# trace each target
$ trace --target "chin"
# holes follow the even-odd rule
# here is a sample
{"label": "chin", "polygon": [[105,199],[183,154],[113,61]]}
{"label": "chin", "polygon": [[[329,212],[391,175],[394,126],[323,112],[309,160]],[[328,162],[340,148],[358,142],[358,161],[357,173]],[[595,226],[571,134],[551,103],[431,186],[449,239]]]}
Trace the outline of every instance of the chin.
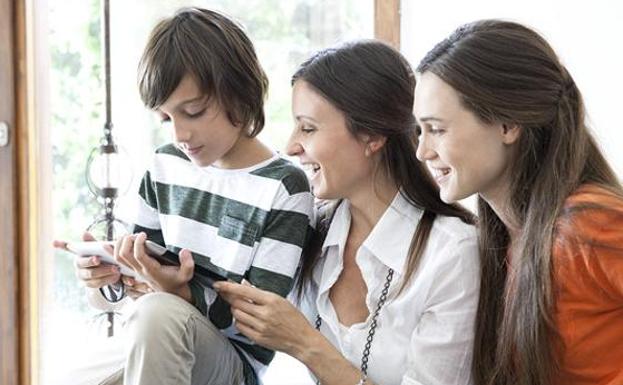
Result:
{"label": "chin", "polygon": [[312,193],[315,198],[324,200],[331,199],[327,194],[323,193],[323,191],[318,189],[314,189],[312,186]]}
{"label": "chin", "polygon": [[330,200],[339,198],[326,189],[320,186],[318,187],[312,186],[312,194],[313,194],[315,198],[325,200]]}
{"label": "chin", "polygon": [[213,164],[214,162],[214,160],[209,159],[211,160],[200,159],[192,157],[189,157],[192,163],[197,166],[200,167],[207,167]]}
{"label": "chin", "polygon": [[195,165],[199,167],[206,167],[210,165],[211,164],[207,164],[203,162],[192,159],[191,158],[191,162]]}
{"label": "chin", "polygon": [[452,197],[446,197],[442,195],[441,197],[440,197],[443,202],[447,204],[452,204],[457,202],[459,200]]}
{"label": "chin", "polygon": [[458,197],[455,193],[448,191],[441,190],[440,193],[440,199],[445,203],[450,204],[455,203],[462,198]]}

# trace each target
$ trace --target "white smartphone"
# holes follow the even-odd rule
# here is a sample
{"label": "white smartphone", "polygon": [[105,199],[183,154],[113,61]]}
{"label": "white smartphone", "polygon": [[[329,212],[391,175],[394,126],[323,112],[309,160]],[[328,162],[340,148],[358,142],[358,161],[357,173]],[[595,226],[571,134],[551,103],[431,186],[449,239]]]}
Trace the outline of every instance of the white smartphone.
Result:
{"label": "white smartphone", "polygon": [[[94,255],[100,256],[101,261],[119,266],[122,274],[132,277],[141,282],[146,281],[142,277],[133,270],[125,266],[121,265],[115,261],[113,255],[107,251],[105,246],[113,247],[114,242],[110,241],[84,241],[82,242],[70,242],[66,245],[68,249],[78,255],[86,257]],[[145,245],[147,254],[154,258],[160,263],[166,265],[179,265],[179,258],[177,254],[158,244],[147,239]],[[204,286],[212,288],[215,281],[227,280],[227,278],[211,270],[208,266],[204,266],[195,259],[195,278]]]}
{"label": "white smartphone", "polygon": [[113,255],[107,250],[107,246],[109,246],[111,250],[114,246],[114,241],[81,241],[79,242],[67,242],[67,248],[68,250],[81,257],[99,256],[101,261],[108,264],[119,266],[121,274],[135,278],[138,282],[144,282],[145,280],[137,273],[132,269],[126,266],[120,264],[115,260]]}

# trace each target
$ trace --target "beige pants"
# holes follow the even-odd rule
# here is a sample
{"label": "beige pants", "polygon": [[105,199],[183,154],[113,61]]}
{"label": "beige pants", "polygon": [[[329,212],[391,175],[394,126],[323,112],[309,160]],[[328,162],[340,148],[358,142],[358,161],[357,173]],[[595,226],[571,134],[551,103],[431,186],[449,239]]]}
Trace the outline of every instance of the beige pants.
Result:
{"label": "beige pants", "polygon": [[138,299],[135,305],[135,311],[131,314],[126,323],[127,356],[124,369],[117,370],[99,385],[220,385],[239,385],[244,383],[242,361],[229,341],[214,325],[193,306],[177,296],[164,293],[154,293],[145,295]]}

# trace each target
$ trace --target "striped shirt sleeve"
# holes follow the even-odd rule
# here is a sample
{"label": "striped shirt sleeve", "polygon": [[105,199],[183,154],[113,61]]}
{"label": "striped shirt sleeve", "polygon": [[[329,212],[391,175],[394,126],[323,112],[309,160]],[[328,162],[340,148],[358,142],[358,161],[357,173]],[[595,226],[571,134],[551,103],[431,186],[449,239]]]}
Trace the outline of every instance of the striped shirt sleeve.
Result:
{"label": "striped shirt sleeve", "polygon": [[[251,284],[259,288],[273,292],[285,297],[290,292],[299,263],[303,248],[305,244],[313,215],[313,209],[314,199],[309,189],[289,190],[286,182],[281,185],[268,216],[260,241],[256,248],[247,278]],[[292,174],[291,177],[299,177],[299,174]]]}

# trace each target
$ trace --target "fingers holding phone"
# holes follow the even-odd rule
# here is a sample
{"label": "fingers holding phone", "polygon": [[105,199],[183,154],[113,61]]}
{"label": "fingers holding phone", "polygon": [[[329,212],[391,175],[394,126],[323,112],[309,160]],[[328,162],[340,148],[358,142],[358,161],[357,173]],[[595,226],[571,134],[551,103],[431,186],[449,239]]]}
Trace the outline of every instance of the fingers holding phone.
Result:
{"label": "fingers holding phone", "polygon": [[[94,288],[98,288],[118,282],[121,276],[119,267],[111,264],[103,263],[100,256],[96,255],[87,255],[75,259],[74,266],[74,271],[77,278],[83,282],[86,287]],[[55,240],[52,245],[56,248],[76,253],[75,250],[71,250],[66,241],[59,240]],[[83,241],[88,242],[96,241],[90,233],[84,233],[82,237]],[[112,252],[112,248],[108,245],[104,245],[104,251]]]}
{"label": "fingers holding phone", "polygon": [[120,238],[115,242],[114,251],[113,255],[116,262],[128,267],[136,272],[139,272],[138,265],[134,259],[133,250],[133,244],[135,236],[134,234],[130,234],[132,235],[127,235]]}
{"label": "fingers holding phone", "polygon": [[126,276],[122,276],[122,281],[126,288],[126,294],[131,298],[135,300],[142,295],[154,292],[154,291],[147,283],[143,282],[137,282],[134,278]]}
{"label": "fingers holding phone", "polygon": [[140,282],[147,285],[125,285],[132,288],[131,296],[136,297],[152,291],[162,291],[178,295],[187,300],[191,301],[188,283],[194,274],[194,262],[192,256],[188,250],[183,250],[179,257],[166,249],[152,242],[146,241],[146,234],[140,233],[125,236],[114,242],[106,241],[95,241],[90,234],[85,234],[83,242],[71,242],[55,241],[53,246],[72,252],[80,257],[76,258],[75,265],[76,275],[87,287],[98,288],[115,283],[123,277],[132,277],[133,281],[127,282]]}
{"label": "fingers holding phone", "polygon": [[121,273],[118,266],[110,264],[102,263],[98,256],[93,256],[89,257],[76,259],[75,266],[75,271],[76,275],[87,287],[94,288],[99,288],[116,283],[121,277]]}
{"label": "fingers holding phone", "polygon": [[128,267],[140,275],[144,280],[152,282],[157,281],[157,273],[161,266],[158,262],[147,254],[144,245],[144,239],[142,242],[138,239],[142,236],[139,234],[132,234],[123,237],[116,241],[114,249],[114,258],[117,263],[124,265]]}
{"label": "fingers holding phone", "polygon": [[162,264],[153,256],[151,256],[147,249],[146,233],[140,233],[135,236],[132,243],[133,251],[133,263],[138,264],[138,271],[150,284],[156,291],[162,291],[178,295],[185,299],[190,301],[190,292],[188,287],[188,283],[193,276],[194,270],[194,264],[192,257],[188,251],[181,253],[179,259],[178,264],[168,264],[164,260]]}

